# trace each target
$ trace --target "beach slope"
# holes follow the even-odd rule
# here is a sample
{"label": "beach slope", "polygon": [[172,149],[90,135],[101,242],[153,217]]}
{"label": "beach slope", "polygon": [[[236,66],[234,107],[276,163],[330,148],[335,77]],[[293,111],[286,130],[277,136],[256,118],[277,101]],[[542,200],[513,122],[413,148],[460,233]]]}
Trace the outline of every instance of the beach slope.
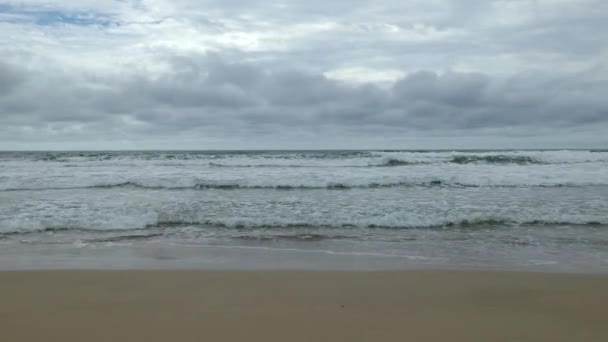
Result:
{"label": "beach slope", "polygon": [[608,341],[608,275],[477,272],[217,272],[195,271],[54,271],[24,272],[0,272],[0,341],[11,341],[240,341]]}

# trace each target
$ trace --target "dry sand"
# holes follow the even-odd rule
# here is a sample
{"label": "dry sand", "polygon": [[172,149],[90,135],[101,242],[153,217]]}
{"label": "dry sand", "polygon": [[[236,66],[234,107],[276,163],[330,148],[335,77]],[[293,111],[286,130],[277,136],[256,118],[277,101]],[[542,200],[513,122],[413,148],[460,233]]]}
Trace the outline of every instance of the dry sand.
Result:
{"label": "dry sand", "polygon": [[25,341],[148,341],[487,341],[608,341],[608,275],[442,272],[258,272],[138,271],[50,271],[46,272],[0,272],[0,341],[14,342]]}

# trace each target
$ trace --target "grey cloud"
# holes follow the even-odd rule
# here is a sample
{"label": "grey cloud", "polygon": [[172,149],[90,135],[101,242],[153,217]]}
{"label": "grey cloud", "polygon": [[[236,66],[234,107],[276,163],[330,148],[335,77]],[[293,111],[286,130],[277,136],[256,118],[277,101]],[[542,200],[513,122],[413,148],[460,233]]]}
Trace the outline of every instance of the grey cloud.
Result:
{"label": "grey cloud", "polygon": [[421,101],[441,103],[458,107],[468,107],[476,105],[483,98],[483,93],[489,85],[490,81],[488,76],[478,73],[459,73],[449,72],[440,76],[433,72],[427,72],[414,73],[396,83],[394,89],[397,96],[401,95],[409,101]]}
{"label": "grey cloud", "polygon": [[14,88],[18,86],[23,80],[24,76],[22,72],[8,64],[0,61],[0,97],[7,94],[9,92]]}
{"label": "grey cloud", "polygon": [[[12,91],[0,99],[0,123],[5,131],[44,130],[51,126],[65,135],[74,134],[109,135],[134,133],[141,134],[181,134],[189,132],[239,132],[241,139],[247,139],[247,134],[277,134],[294,129],[314,132],[324,127],[334,127],[336,135],[352,131],[386,130],[402,132],[432,132],[438,130],[461,130],[474,134],[478,130],[494,128],[519,127],[527,128],[574,127],[591,124],[608,125],[608,81],[592,80],[581,74],[548,75],[531,73],[503,79],[480,73],[449,72],[440,74],[429,71],[415,72],[396,82],[392,87],[384,88],[371,84],[353,85],[297,70],[264,70],[254,64],[225,62],[217,57],[194,56],[188,64],[183,61],[161,77],[151,77],[135,72],[120,78],[89,78],[85,76],[62,78],[50,70],[34,74],[9,67],[4,74],[26,75],[21,83],[10,83]],[[38,82],[56,87],[35,86]],[[36,107],[27,105],[36,101]]]}

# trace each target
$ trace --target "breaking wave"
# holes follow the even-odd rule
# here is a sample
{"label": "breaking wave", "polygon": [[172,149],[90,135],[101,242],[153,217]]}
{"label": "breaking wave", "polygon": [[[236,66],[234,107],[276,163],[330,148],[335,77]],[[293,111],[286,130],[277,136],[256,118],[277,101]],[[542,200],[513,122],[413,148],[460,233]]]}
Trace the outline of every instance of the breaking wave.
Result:
{"label": "breaking wave", "polygon": [[431,180],[418,182],[414,181],[390,182],[383,183],[379,182],[372,182],[363,184],[347,183],[307,184],[249,184],[227,183],[199,183],[191,185],[180,186],[143,184],[131,181],[116,183],[90,185],[57,187],[34,187],[12,188],[0,189],[0,192],[32,191],[59,190],[98,189],[109,189],[126,188],[152,190],[261,190],[265,189],[270,190],[340,190],[363,189],[398,188],[415,187],[430,188],[435,187],[458,188],[549,188],[570,187],[603,186],[607,184],[593,183],[558,183],[536,184],[478,184],[438,180]]}
{"label": "breaking wave", "polygon": [[[14,227],[10,230],[0,228],[0,238],[8,238],[16,236],[39,233],[68,233],[72,232],[83,233],[121,233],[122,239],[129,239],[134,240],[169,235],[174,230],[182,228],[209,230],[210,229],[232,229],[244,232],[255,230],[260,230],[277,235],[302,230],[301,234],[310,235],[312,240],[317,231],[337,236],[334,230],[340,230],[346,232],[350,229],[381,229],[391,230],[400,229],[488,229],[504,227],[559,226],[566,226],[595,227],[608,225],[608,221],[589,220],[583,217],[568,221],[544,219],[530,219],[479,217],[452,220],[448,219],[440,219],[424,221],[414,218],[394,221],[387,223],[373,222],[364,220],[356,222],[337,222],[331,223],[325,222],[313,223],[301,221],[260,220],[252,219],[217,219],[195,220],[159,220],[153,223],[143,222],[138,226],[126,228],[107,226],[86,227],[86,223],[77,224],[69,226],[58,223],[40,227]],[[136,233],[124,235],[129,231],[138,232]],[[106,236],[104,241],[109,241]]]}
{"label": "breaking wave", "polygon": [[421,162],[416,162],[406,161],[398,159],[392,159],[392,158],[385,161],[378,165],[371,165],[374,166],[382,166],[386,167],[401,166],[406,166],[418,164],[421,164]]}
{"label": "breaking wave", "polygon": [[450,159],[450,163],[463,164],[477,163],[498,164],[518,164],[522,165],[531,164],[545,164],[547,163],[528,156],[502,155],[458,155],[460,156],[455,156]]}
{"label": "breaking wave", "polygon": [[608,152],[604,150],[572,150],[552,151],[548,150],[502,151],[457,151],[436,150],[420,151],[394,150],[361,151],[344,150],[346,151],[109,151],[55,152],[0,152],[0,160],[5,161],[64,163],[84,163],[97,162],[105,164],[115,163],[119,161],[142,162],[202,162],[210,166],[249,167],[289,166],[296,167],[328,163],[335,165],[343,161],[348,166],[357,166],[358,162],[368,160],[363,166],[397,166],[423,163],[439,163],[472,164],[479,163],[500,165],[505,164],[562,164],[588,162],[608,162]]}
{"label": "breaking wave", "polygon": [[421,162],[400,160],[400,159],[389,158],[378,162],[371,162],[365,165],[352,164],[342,165],[321,165],[299,164],[281,164],[277,163],[273,164],[231,164],[210,162],[208,165],[212,167],[239,168],[337,168],[363,168],[380,167],[403,166],[426,164],[430,164],[430,162]]}
{"label": "breaking wave", "polygon": [[412,220],[409,222],[395,222],[388,224],[364,222],[341,223],[331,224],[315,224],[304,222],[258,222],[254,220],[233,220],[173,221],[161,221],[156,224],[146,226],[149,227],[162,227],[167,228],[185,226],[199,226],[244,229],[282,229],[289,228],[293,229],[304,228],[342,229],[347,228],[396,229],[418,229],[441,228],[471,228],[501,226],[594,226],[608,224],[607,222],[581,220],[573,221],[546,220],[542,219],[528,220],[507,219],[499,218],[481,218],[477,217],[475,218],[456,220],[438,220],[435,222],[420,222],[416,220]]}

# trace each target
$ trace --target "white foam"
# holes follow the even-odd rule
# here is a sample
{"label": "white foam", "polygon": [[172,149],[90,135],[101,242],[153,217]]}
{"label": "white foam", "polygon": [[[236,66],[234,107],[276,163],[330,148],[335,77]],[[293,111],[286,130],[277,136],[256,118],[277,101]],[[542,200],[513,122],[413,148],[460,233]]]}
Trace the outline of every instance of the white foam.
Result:
{"label": "white foam", "polygon": [[[48,189],[61,188],[68,189],[115,185],[127,183],[149,188],[194,188],[201,185],[220,186],[227,185],[270,188],[279,187],[304,187],[321,188],[342,185],[348,187],[363,187],[371,185],[389,186],[393,184],[427,184],[441,182],[446,185],[485,186],[579,186],[608,185],[608,153],[583,151],[514,151],[473,153],[463,152],[372,152],[359,155],[336,156],[332,158],[312,158],[293,153],[261,155],[250,154],[238,155],[227,155],[219,159],[211,155],[198,156],[192,159],[174,160],[142,158],[134,155],[130,160],[126,154],[107,160],[89,160],[84,157],[75,157],[68,163],[33,160],[11,160],[3,163],[0,181],[0,191],[11,189]],[[449,162],[453,157],[466,155],[479,157],[500,155],[526,157],[536,160],[541,164],[496,164],[480,163],[458,164]],[[388,167],[366,167],[370,165],[385,165],[392,160],[412,165]],[[268,166],[264,167],[214,167],[212,162],[228,166]],[[68,165],[79,167],[64,167]]]}

